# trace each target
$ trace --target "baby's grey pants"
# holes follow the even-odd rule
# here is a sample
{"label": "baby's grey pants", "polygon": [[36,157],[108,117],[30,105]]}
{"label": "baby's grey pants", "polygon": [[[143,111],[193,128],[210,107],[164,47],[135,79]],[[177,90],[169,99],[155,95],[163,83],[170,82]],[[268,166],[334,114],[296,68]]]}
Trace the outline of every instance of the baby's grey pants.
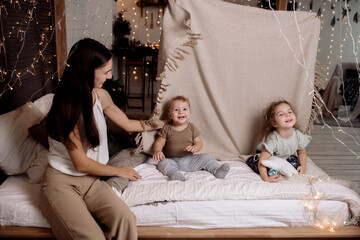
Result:
{"label": "baby's grey pants", "polygon": [[207,154],[195,154],[191,155],[182,157],[178,157],[166,158],[158,162],[158,169],[165,175],[170,177],[174,172],[179,171],[192,172],[194,171],[205,170],[213,174],[216,169],[220,167],[220,164],[213,158]]}

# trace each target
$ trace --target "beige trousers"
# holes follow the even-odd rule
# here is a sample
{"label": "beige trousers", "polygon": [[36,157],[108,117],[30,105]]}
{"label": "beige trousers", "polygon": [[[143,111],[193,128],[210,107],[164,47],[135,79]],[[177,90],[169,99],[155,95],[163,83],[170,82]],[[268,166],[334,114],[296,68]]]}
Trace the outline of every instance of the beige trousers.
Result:
{"label": "beige trousers", "polygon": [[106,182],[102,181],[97,177],[87,175],[85,176],[73,176],[65,174],[48,166],[43,178],[40,194],[40,207],[43,214],[47,219],[52,227],[52,231],[56,238],[60,240],[67,239],[82,239],[91,240],[112,239],[133,240],[137,240],[137,233],[136,218],[129,208],[114,192]]}

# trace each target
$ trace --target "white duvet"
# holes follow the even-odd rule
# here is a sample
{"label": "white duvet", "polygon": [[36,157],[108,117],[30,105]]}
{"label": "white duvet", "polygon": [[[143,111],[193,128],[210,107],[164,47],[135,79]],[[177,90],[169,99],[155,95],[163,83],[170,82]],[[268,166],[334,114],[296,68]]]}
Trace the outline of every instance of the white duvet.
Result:
{"label": "white duvet", "polygon": [[[197,201],[220,200],[252,200],[256,199],[260,200],[271,199],[305,199],[311,197],[313,193],[318,193],[319,200],[334,200],[347,202],[353,218],[359,218],[360,214],[360,198],[359,194],[350,188],[350,184],[341,180],[331,179],[327,177],[326,173],[319,168],[308,158],[307,170],[306,175],[298,175],[286,180],[285,176],[279,183],[269,183],[262,181],[259,175],[254,173],[246,164],[240,161],[226,161],[230,164],[231,168],[225,179],[217,179],[211,174],[205,171],[200,171],[189,173],[184,173],[187,181],[171,181],[165,176],[157,170],[156,166],[150,163],[142,164],[135,168],[141,175],[143,179],[136,181],[132,181],[122,194],[117,193],[129,206],[133,206],[150,203],[168,201]],[[314,179],[315,175],[315,181],[309,181],[309,179]]]}

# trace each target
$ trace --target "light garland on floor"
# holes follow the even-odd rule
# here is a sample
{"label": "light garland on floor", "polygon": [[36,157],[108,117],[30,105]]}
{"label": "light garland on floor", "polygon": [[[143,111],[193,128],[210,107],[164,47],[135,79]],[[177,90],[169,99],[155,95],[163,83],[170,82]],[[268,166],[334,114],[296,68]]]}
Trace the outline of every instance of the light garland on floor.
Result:
{"label": "light garland on floor", "polygon": [[350,226],[357,225],[359,219],[355,219],[353,216],[349,221],[339,222],[339,219],[334,219],[330,217],[325,213],[319,210],[319,204],[322,199],[324,199],[325,193],[321,189],[320,185],[318,184],[330,182],[335,182],[340,184],[349,185],[346,181],[339,179],[334,178],[327,176],[322,176],[316,177],[312,176],[307,178],[309,189],[309,194],[303,196],[302,203],[304,207],[306,213],[305,217],[307,218],[309,222],[312,222],[314,226],[322,230],[328,231],[332,232],[341,228]]}

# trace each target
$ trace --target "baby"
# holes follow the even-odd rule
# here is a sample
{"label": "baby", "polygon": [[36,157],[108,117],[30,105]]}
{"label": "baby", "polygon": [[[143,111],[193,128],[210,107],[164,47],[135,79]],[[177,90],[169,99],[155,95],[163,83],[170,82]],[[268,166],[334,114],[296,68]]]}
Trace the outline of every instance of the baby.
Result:
{"label": "baby", "polygon": [[182,96],[177,96],[170,100],[168,112],[169,123],[164,126],[158,133],[159,136],[155,142],[153,149],[154,149],[153,160],[158,163],[158,169],[165,175],[169,177],[173,180],[185,181],[185,177],[180,171],[190,172],[202,170],[210,172],[217,178],[222,179],[226,176],[230,169],[230,165],[226,163],[221,165],[208,154],[193,154],[200,151],[203,145],[199,130],[198,130],[194,124],[189,122],[191,114],[190,107],[190,103],[188,99]]}

